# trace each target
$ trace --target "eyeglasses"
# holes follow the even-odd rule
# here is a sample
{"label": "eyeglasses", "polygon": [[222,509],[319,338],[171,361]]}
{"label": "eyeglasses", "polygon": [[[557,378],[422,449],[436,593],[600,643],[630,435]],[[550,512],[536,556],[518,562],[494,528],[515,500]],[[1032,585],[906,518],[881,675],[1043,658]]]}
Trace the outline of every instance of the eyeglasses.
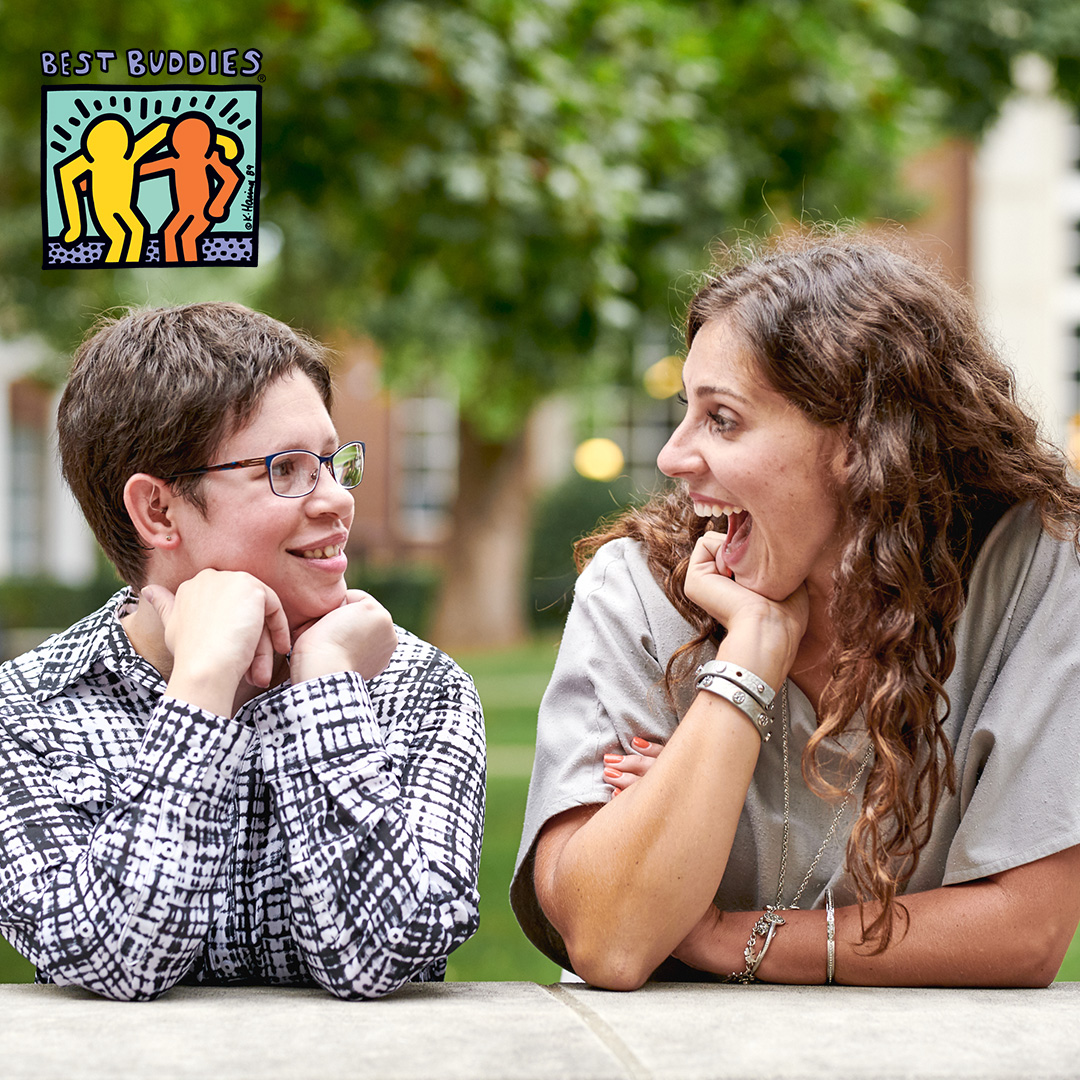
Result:
{"label": "eyeglasses", "polygon": [[273,494],[286,498],[299,498],[311,493],[317,485],[322,465],[327,465],[333,478],[344,488],[351,489],[359,485],[363,475],[365,456],[364,442],[349,442],[327,456],[304,450],[293,450],[274,453],[264,457],[246,459],[180,472],[164,478],[168,483],[180,477],[252,467],[265,467]]}

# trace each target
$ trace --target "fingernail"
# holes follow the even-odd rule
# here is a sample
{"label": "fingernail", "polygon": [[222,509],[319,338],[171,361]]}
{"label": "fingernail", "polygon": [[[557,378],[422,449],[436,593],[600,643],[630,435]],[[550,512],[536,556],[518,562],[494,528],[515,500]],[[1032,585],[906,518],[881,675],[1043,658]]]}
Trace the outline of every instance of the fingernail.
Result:
{"label": "fingernail", "polygon": [[618,778],[622,776],[622,771],[612,768],[604,768],[604,777]]}
{"label": "fingernail", "polygon": [[646,740],[639,737],[634,737],[631,744],[641,749],[648,748],[651,744]]}
{"label": "fingernail", "polygon": [[621,763],[623,756],[614,754],[605,754],[603,759],[605,763],[616,764]]}

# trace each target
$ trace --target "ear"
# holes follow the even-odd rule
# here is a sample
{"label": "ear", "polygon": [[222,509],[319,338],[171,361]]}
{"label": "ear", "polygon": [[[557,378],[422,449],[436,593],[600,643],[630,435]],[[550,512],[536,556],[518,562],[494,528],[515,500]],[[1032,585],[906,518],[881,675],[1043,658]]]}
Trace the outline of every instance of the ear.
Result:
{"label": "ear", "polygon": [[130,477],[125,484],[123,495],[125,508],[142,542],[152,548],[164,550],[175,548],[179,541],[178,523],[173,512],[173,504],[178,500],[165,482],[146,473],[137,473]]}
{"label": "ear", "polygon": [[852,458],[853,446],[853,441],[847,424],[842,424],[830,431],[824,447],[826,468],[833,480],[841,488],[847,477]]}

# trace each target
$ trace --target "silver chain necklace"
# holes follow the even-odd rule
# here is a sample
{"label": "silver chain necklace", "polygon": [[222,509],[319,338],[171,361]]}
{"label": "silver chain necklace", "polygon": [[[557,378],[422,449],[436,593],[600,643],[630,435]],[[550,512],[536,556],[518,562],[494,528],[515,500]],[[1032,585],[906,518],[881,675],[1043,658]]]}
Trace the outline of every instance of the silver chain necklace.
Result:
{"label": "silver chain necklace", "polygon": [[784,816],[781,860],[774,909],[798,909],[798,903],[807,887],[824,852],[837,830],[841,818],[863,774],[873,755],[873,742],[868,748],[824,839],[791,902],[783,906],[782,899],[789,845],[790,827],[789,733],[788,687],[785,681],[781,694],[784,801]]}

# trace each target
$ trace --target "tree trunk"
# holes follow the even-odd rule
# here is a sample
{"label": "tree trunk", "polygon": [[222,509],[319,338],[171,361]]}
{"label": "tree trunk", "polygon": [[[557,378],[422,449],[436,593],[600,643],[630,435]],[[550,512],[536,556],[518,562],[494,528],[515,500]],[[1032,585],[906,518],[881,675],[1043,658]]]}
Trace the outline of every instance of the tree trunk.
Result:
{"label": "tree trunk", "polygon": [[525,428],[507,442],[484,442],[464,418],[459,421],[459,486],[444,563],[445,571],[432,634],[435,644],[448,651],[477,648],[506,647],[519,643],[529,634],[525,608],[525,577],[528,552],[533,486],[528,457],[529,440]]}

